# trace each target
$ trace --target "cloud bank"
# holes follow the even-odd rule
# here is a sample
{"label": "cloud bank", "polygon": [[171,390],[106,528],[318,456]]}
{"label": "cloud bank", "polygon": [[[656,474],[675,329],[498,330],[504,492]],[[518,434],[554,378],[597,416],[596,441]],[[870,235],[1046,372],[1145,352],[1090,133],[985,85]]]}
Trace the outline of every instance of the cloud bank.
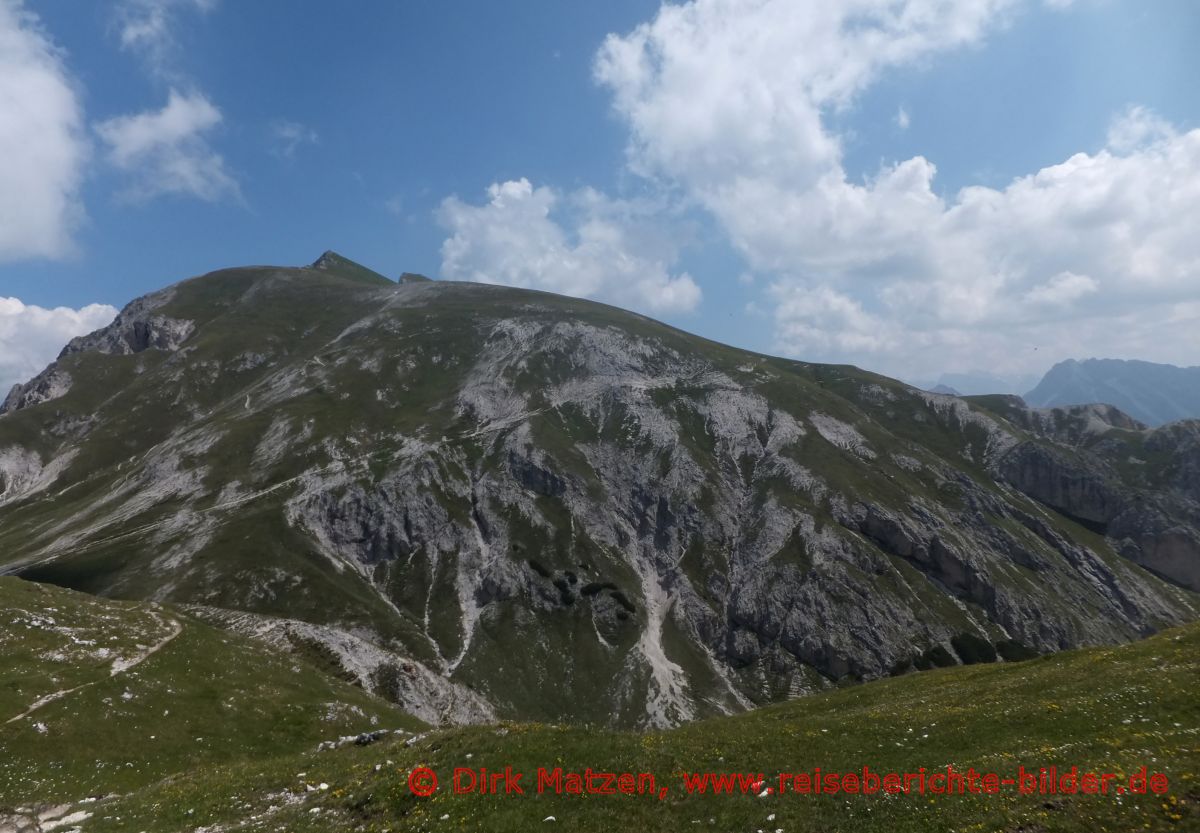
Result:
{"label": "cloud bank", "polygon": [[775,349],[809,358],[847,360],[906,376],[978,366],[1016,372],[1045,364],[1048,355],[1130,355],[1177,362],[1200,351],[1200,234],[1200,131],[1181,132],[1144,109],[1134,107],[1115,120],[1104,147],[1016,179],[1003,189],[970,187],[947,199],[934,190],[935,165],[921,155],[885,166],[867,182],[851,182],[843,166],[841,139],[828,127],[828,113],[846,109],[884,71],[979,41],[1023,4],[1002,0],[961,2],[856,0],[835,4],[798,4],[784,0],[697,0],[683,5],[663,5],[655,19],[622,36],[610,36],[596,58],[595,77],[612,92],[615,112],[630,127],[629,166],[641,175],[673,182],[713,215],[754,270],[771,276]]}
{"label": "cloud bank", "polygon": [[89,151],[77,87],[64,66],[62,55],[43,32],[36,18],[15,0],[0,0],[0,262],[36,257],[59,258],[72,252],[72,233],[83,215],[79,192]]}
{"label": "cloud bank", "polygon": [[504,284],[597,299],[652,312],[685,311],[695,308],[701,297],[700,289],[687,273],[673,274],[671,267],[679,255],[669,236],[660,229],[655,205],[612,199],[588,188],[565,197],[549,187],[535,187],[525,178],[490,185],[486,204],[472,205],[452,196],[443,202],[438,218],[451,235],[442,245],[442,275],[448,279]]}

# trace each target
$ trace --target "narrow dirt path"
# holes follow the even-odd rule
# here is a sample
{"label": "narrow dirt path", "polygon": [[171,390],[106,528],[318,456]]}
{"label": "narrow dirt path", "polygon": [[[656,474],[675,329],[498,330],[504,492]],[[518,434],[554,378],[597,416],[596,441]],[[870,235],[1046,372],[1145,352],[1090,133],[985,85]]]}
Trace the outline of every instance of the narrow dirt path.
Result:
{"label": "narrow dirt path", "polygon": [[[170,633],[157,643],[130,659],[118,659],[114,661],[110,673],[110,678],[115,677],[136,667],[174,640],[184,629],[179,620],[169,619]],[[70,694],[93,685],[99,681],[94,681],[48,694],[35,701],[26,711],[5,721],[6,726],[27,717],[41,708]],[[166,624],[163,617],[156,613],[151,613],[160,624]]]}
{"label": "narrow dirt path", "polygon": [[[128,660],[119,659],[114,661],[110,675],[114,677],[137,666],[156,653],[177,637],[182,631],[182,626],[178,620],[170,619],[169,624],[171,628],[171,633],[160,641],[132,659]],[[156,613],[151,614],[162,624],[163,618]]]}

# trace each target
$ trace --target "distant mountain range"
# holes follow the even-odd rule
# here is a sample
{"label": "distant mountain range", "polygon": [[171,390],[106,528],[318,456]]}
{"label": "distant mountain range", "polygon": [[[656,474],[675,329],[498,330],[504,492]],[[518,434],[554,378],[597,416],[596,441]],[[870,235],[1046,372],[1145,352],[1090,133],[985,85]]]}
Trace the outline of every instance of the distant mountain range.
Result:
{"label": "distant mountain range", "polygon": [[1100,403],[1112,405],[1149,426],[1154,427],[1183,419],[1200,418],[1200,367],[1184,367],[1133,360],[1102,359],[1065,360],[1051,368],[1036,387],[1024,396],[1025,401],[1032,407],[1060,407],[1083,404]]}
{"label": "distant mountain range", "polygon": [[983,371],[971,371],[960,373],[944,373],[939,377],[937,385],[957,390],[960,395],[981,395],[997,393],[1020,393],[1036,383],[1036,375],[1017,375],[1003,376]]}
{"label": "distant mountain range", "polygon": [[1036,374],[1014,375],[1001,375],[987,371],[974,370],[965,372],[944,372],[935,380],[930,379],[908,378],[904,380],[920,389],[936,393],[965,396],[997,394],[1020,394],[1037,384],[1039,378]]}

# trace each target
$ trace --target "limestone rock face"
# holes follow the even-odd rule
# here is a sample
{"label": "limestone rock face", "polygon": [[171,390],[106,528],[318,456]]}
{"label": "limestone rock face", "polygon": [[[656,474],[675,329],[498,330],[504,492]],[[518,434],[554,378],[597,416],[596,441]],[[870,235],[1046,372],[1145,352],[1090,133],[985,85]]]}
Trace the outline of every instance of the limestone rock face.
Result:
{"label": "limestone rock face", "polygon": [[[1200,442],[1196,442],[1200,422],[1181,422],[1152,431],[1108,406],[1086,406],[1055,412],[1030,411],[1024,422],[1045,430],[1042,438],[1069,439],[1075,446],[1055,449],[1035,439],[1017,446],[1004,455],[995,466],[998,474],[1025,494],[1107,536],[1123,556],[1184,587],[1200,592]],[[1166,462],[1161,469],[1129,452],[1133,442],[1138,450]],[[1155,489],[1135,488],[1146,483],[1145,474],[1153,474]],[[1099,417],[1105,427],[1098,430],[1094,421]],[[1078,430],[1080,424],[1091,422],[1087,431]],[[1081,457],[1080,445],[1091,452]],[[1133,471],[1123,479],[1121,469]]]}
{"label": "limestone rock face", "polygon": [[150,349],[175,351],[194,330],[194,322],[170,317],[156,312],[170,301],[174,293],[168,290],[136,299],[123,308],[111,324],[90,334],[73,338],[64,349],[59,358],[75,353],[91,352],[113,355],[130,355]]}
{"label": "limestone rock face", "polygon": [[0,419],[0,569],[99,593],[201,605],[285,648],[288,634],[354,667],[361,683],[391,692],[417,714],[452,722],[511,717],[659,727],[940,662],[975,659],[957,653],[966,644],[1046,651],[1126,640],[1197,617],[1200,436],[1192,422],[1151,430],[1110,408],[1031,410],[1015,397],[962,398],[919,391],[864,371],[771,358],[718,345],[609,306],[504,287],[424,281],[391,282],[330,252],[311,267],[226,269],[133,302],[109,328],[75,341],[35,383],[46,388],[87,371],[95,385],[61,383],[52,404],[32,394]]}
{"label": "limestone rock face", "polygon": [[150,349],[174,351],[186,340],[194,328],[193,322],[155,314],[155,310],[170,300],[171,293],[167,291],[139,298],[127,305],[109,325],[92,333],[74,338],[64,348],[56,361],[27,383],[15,385],[0,406],[0,415],[5,413],[56,399],[67,393],[72,383],[72,377],[60,364],[65,356],[78,353],[99,353],[111,355],[130,355]]}
{"label": "limestone rock face", "polygon": [[1073,461],[1064,453],[1030,440],[1017,446],[1004,455],[996,466],[1000,475],[1022,492],[1057,510],[1103,530],[1119,511],[1125,499],[1117,486],[1109,483],[1102,473],[1082,462]]}
{"label": "limestone rock face", "polygon": [[71,383],[71,376],[60,369],[56,364],[52,364],[27,383],[14,385],[0,405],[0,414],[48,401],[55,399],[63,395],[69,390]]}

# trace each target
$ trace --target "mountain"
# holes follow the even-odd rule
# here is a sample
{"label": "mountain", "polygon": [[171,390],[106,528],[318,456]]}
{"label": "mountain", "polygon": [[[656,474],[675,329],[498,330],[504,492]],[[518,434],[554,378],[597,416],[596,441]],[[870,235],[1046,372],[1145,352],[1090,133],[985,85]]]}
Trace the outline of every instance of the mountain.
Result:
{"label": "mountain", "polygon": [[471,723],[513,718],[659,728],[908,670],[1126,641],[1197,618],[1200,586],[1200,422],[1151,430],[1110,409],[1032,411],[1012,397],[957,398],[924,392],[856,368],[790,361],[732,349],[603,304],[499,286],[408,279],[398,284],[331,252],[307,268],[232,268],[189,280],[131,302],[109,327],[70,342],[56,362],[8,396],[0,420],[0,571],[113,598],[165,603],[279,649],[304,651],[430,723]]}
{"label": "mountain", "polygon": [[1061,362],[1050,369],[1036,387],[1024,396],[1025,401],[1034,407],[1055,407],[1094,403],[1103,403],[1115,406],[1136,419],[1150,426],[1158,426],[1179,420],[1200,418],[1200,366],[1184,367],[1140,361],[1108,359],[1088,359],[1083,361],[1069,360]]}
{"label": "mountain", "polygon": [[[512,723],[425,731],[359,690],[324,679],[315,668],[267,654],[253,644],[211,629],[175,607],[103,600],[6,577],[0,581],[7,680],[0,693],[8,713],[26,709],[32,697],[69,685],[84,685],[14,722],[0,722],[0,830],[28,833],[75,830],[94,833],[261,830],[306,832],[439,830],[524,831],[535,829],[676,831],[688,829],[792,831],[1051,830],[1078,833],[1106,830],[1195,830],[1200,704],[1194,693],[1200,666],[1200,626],[1194,624],[1125,646],[1066,652],[1032,661],[948,668],[839,689],[738,715],[639,736],[594,728]],[[1014,784],[997,795],[833,794],[743,795],[754,779],[733,782],[733,794],[687,793],[681,773],[763,773],[764,784],[777,788],[780,773],[891,773],[944,772],[947,765],[1015,779],[1019,769],[1120,773],[1119,786],[1146,767],[1169,778],[1169,794],[1021,794]],[[536,794],[536,770],[650,773],[656,778],[653,796]],[[503,772],[507,766],[520,776],[524,794],[453,794],[454,768]],[[434,798],[418,798],[407,787],[408,774],[420,765],[431,768],[441,783]]]}
{"label": "mountain", "polygon": [[976,370],[965,372],[953,372],[943,373],[934,381],[911,380],[916,388],[944,393],[953,391],[955,395],[1014,394],[1026,390],[1037,381],[1037,376],[1013,375],[1001,375],[987,371]]}

